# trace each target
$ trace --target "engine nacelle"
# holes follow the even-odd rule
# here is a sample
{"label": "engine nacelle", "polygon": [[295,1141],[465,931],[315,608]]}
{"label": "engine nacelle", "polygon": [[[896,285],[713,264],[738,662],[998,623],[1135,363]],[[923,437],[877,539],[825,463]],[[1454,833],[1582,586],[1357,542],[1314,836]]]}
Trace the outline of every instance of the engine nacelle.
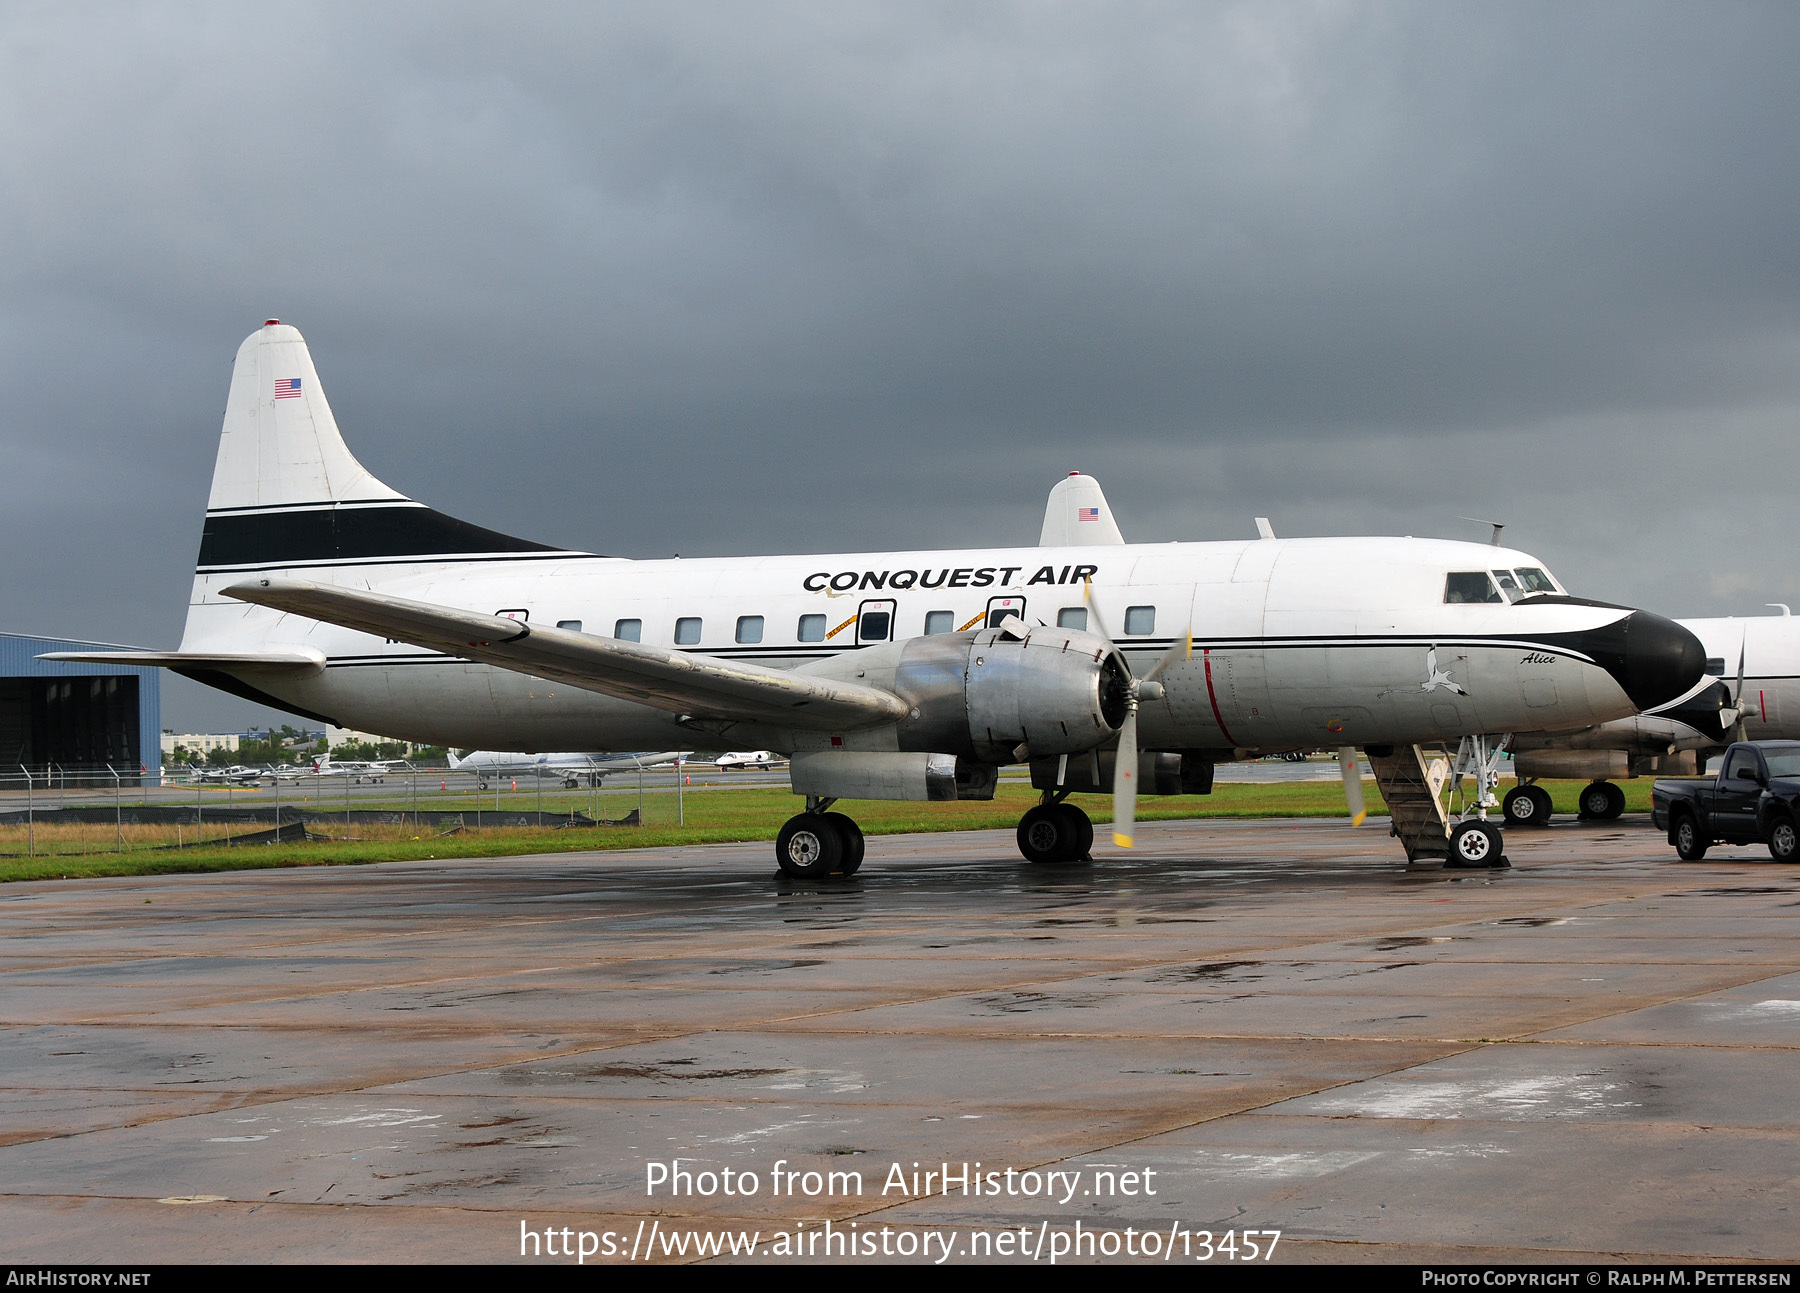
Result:
{"label": "engine nacelle", "polygon": [[1521,751],[1515,755],[1514,765],[1517,775],[1523,778],[1623,779],[1632,777],[1632,758],[1626,750],[1551,750]]}
{"label": "engine nacelle", "polygon": [[1022,745],[1031,756],[1082,753],[1114,738],[1128,707],[1129,670],[1117,649],[1101,637],[1076,630],[1025,626],[1015,618],[1011,627],[921,637],[899,644],[891,679],[880,679],[911,704],[913,713],[898,724],[899,749],[958,754],[996,765],[1014,762]]}

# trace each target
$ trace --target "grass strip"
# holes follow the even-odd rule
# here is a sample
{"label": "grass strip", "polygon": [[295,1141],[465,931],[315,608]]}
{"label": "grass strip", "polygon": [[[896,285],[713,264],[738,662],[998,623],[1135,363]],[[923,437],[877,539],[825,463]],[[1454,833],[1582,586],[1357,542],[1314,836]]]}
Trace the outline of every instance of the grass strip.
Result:
{"label": "grass strip", "polygon": [[[172,827],[125,827],[127,851],[115,852],[118,834],[112,827],[40,824],[33,831],[37,857],[27,857],[27,827],[0,827],[0,881],[161,874],[646,848],[773,840],[782,823],[800,807],[798,799],[783,788],[731,788],[717,793],[695,787],[684,794],[685,824],[677,824],[677,798],[666,792],[642,797],[644,824],[638,827],[509,827],[439,833],[437,813],[474,810],[467,798],[421,800],[420,823],[372,825],[315,821],[308,830],[325,837],[304,842],[234,846],[220,842],[219,833],[247,834],[267,828],[248,824],[217,828],[202,845],[170,849],[176,833]],[[1334,781],[1218,784],[1211,796],[1140,797],[1138,820],[1306,818],[1346,817],[1342,786]],[[1013,828],[1038,795],[1024,784],[1001,784],[994,800],[934,804],[879,801],[841,801],[838,806],[871,835]],[[592,802],[585,794],[544,794],[545,819],[588,809]],[[1584,781],[1544,782],[1559,814],[1573,814]],[[1111,822],[1110,798],[1099,794],[1072,797],[1098,825]],[[1650,781],[1624,782],[1628,811],[1649,811]],[[534,812],[536,793],[501,794],[500,812]],[[608,796],[601,798],[603,815],[621,815],[636,803],[628,796]],[[358,802],[356,808],[411,813],[410,801]],[[1386,808],[1372,782],[1364,782],[1369,812],[1378,817]]]}

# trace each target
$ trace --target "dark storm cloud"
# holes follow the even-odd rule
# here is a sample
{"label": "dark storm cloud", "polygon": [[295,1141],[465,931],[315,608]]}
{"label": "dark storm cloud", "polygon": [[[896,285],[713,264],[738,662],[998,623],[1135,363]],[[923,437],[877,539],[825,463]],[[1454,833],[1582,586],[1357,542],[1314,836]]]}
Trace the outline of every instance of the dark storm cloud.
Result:
{"label": "dark storm cloud", "polygon": [[1761,6],[534,6],[438,6],[10,8],[0,20],[0,385],[6,442],[7,628],[163,644],[175,642],[233,351],[263,316],[301,326],[353,449],[395,486],[484,524],[623,555],[1031,541],[1048,484],[1076,466],[1100,475],[1131,538],[1226,538],[1268,513],[1282,532],[1484,533],[1454,517],[1492,515],[1581,590],[1690,615],[1800,600],[1785,552],[1800,350],[1798,13]]}

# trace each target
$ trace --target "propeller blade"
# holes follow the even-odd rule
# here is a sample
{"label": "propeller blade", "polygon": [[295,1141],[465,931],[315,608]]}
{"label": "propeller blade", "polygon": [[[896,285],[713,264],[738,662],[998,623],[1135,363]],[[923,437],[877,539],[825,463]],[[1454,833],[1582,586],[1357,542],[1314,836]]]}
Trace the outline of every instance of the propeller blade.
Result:
{"label": "propeller blade", "polygon": [[[1731,722],[1733,740],[1740,742],[1747,740],[1747,727],[1744,714],[1744,695],[1747,636],[1747,631],[1740,645],[1740,657],[1735,690],[1732,702],[1733,716]],[[1724,721],[1722,713],[1720,721]]]}
{"label": "propeller blade", "polygon": [[1090,624],[1099,635],[1109,643],[1114,643],[1114,637],[1107,628],[1094,597],[1091,577],[1084,577],[1084,585],[1083,598],[1089,612]]}
{"label": "propeller blade", "polygon": [[1355,746],[1345,746],[1339,750],[1339,762],[1353,827],[1360,826],[1367,816],[1360,764]]}
{"label": "propeller blade", "polygon": [[1128,849],[1134,847],[1134,829],[1138,766],[1137,733],[1137,700],[1135,689],[1120,731],[1115,766],[1113,839],[1116,846]]}
{"label": "propeller blade", "polygon": [[1155,680],[1170,665],[1180,660],[1190,659],[1192,654],[1192,634],[1191,625],[1175,641],[1168,652],[1163,655],[1145,676],[1146,680]]}

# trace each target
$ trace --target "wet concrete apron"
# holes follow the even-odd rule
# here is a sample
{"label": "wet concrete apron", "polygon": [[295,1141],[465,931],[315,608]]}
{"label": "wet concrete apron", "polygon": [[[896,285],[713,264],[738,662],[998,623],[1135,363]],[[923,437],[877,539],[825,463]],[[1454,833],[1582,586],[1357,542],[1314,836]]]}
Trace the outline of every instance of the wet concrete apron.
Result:
{"label": "wet concrete apron", "polygon": [[[638,1233],[646,1217],[661,1226],[957,1228],[1280,1229],[1279,1261],[1800,1257],[1791,1203],[1800,1139],[1794,1075],[1800,1038],[1800,874],[1746,848],[1684,865],[1645,821],[1509,832],[1510,872],[1405,871],[1383,831],[1320,821],[1144,824],[1138,852],[1056,869],[1022,864],[1007,832],[870,838],[865,869],[852,883],[809,887],[777,878],[765,845],[23,885],[0,889],[0,1204],[12,1261],[507,1260],[519,1257],[520,1225]],[[1153,1172],[1156,1191],[1069,1198],[880,1192],[891,1164]],[[689,1168],[760,1173],[757,1195],[646,1197],[646,1164],[678,1158]],[[862,1192],[787,1198],[768,1184],[777,1160],[790,1172],[860,1171]]]}

